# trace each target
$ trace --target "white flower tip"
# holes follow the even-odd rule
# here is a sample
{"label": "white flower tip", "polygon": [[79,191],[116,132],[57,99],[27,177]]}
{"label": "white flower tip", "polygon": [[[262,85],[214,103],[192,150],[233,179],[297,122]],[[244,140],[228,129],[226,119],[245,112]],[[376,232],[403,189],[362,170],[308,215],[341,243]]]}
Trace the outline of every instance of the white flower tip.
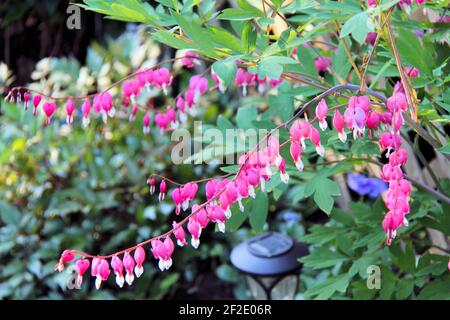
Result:
{"label": "white flower tip", "polygon": [[125,281],[123,276],[119,275],[117,275],[116,278],[116,284],[121,288],[122,288],[124,284],[124,280]]}
{"label": "white flower tip", "polygon": [[198,239],[194,239],[196,238],[192,237],[191,242],[192,248],[193,246],[196,250],[197,249],[200,243],[200,240]]}
{"label": "white flower tip", "polygon": [[286,184],[288,183],[289,179],[289,174],[288,176],[287,172],[283,173],[281,173],[280,176],[282,182]]}
{"label": "white flower tip", "polygon": [[134,279],[134,275],[132,273],[128,273],[128,271],[125,277],[125,279],[128,285],[131,285],[133,283]]}
{"label": "white flower tip", "polygon": [[218,228],[220,232],[225,233],[225,224],[222,222],[218,221],[217,224]]}
{"label": "white flower tip", "polygon": [[316,147],[316,151],[318,155],[321,155],[319,156],[324,157],[325,153],[324,147],[322,145],[318,145],[320,146]]}
{"label": "white flower tip", "polygon": [[97,290],[100,288],[102,280],[100,276],[98,274],[95,281],[95,286]]}
{"label": "white flower tip", "polygon": [[296,167],[299,171],[303,171],[304,167],[304,165],[302,161],[300,160],[298,161],[297,161],[295,165],[296,165]]}
{"label": "white flower tip", "polygon": [[134,270],[135,272],[136,277],[138,278],[142,275],[144,270],[143,267],[144,266],[138,266],[136,265]]}

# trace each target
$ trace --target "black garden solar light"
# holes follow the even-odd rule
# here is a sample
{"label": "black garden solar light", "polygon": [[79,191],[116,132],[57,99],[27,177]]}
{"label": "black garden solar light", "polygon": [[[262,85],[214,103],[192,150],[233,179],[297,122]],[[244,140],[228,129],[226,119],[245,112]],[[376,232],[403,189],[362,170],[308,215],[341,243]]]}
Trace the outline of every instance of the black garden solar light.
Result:
{"label": "black garden solar light", "polygon": [[246,275],[247,283],[254,298],[261,300],[293,300],[299,283],[299,275],[302,265],[298,259],[308,254],[308,249],[306,245],[299,243],[288,237],[278,233],[271,232],[254,237],[240,244],[232,250],[230,258],[233,266]]}

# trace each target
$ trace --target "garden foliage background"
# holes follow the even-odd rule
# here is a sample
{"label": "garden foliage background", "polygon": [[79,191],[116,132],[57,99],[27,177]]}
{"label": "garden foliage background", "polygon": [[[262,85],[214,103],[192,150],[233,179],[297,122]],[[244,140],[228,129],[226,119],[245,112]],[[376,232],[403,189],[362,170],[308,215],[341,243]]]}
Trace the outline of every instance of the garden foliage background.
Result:
{"label": "garden foliage background", "polygon": [[[365,160],[380,157],[376,140],[367,135],[355,142],[338,145],[335,131],[324,132],[322,138],[328,151],[326,160],[311,156],[303,173],[294,173],[294,164],[288,164],[291,180],[288,187],[275,178],[268,187],[269,192],[248,203],[244,214],[236,213],[227,224],[228,233],[222,235],[206,229],[199,249],[186,248],[175,252],[173,268],[161,273],[155,263],[146,262],[144,275],[131,287],[119,290],[111,280],[102,290],[96,291],[92,283],[84,284],[81,290],[66,290],[66,273],[52,271],[60,252],[68,247],[93,252],[112,252],[166,231],[173,218],[174,205],[169,201],[159,204],[155,197],[150,197],[145,183],[149,173],[156,172],[184,182],[221,173],[218,165],[172,165],[170,159],[170,135],[161,136],[154,129],[149,137],[142,134],[142,113],[131,125],[122,109],[116,118],[104,125],[97,121],[84,130],[79,123],[70,128],[61,117],[48,127],[15,104],[2,101],[0,125],[0,299],[75,299],[250,298],[240,276],[229,264],[229,250],[238,242],[264,230],[280,231],[310,245],[311,254],[301,260],[304,264],[297,299],[434,299],[449,298],[450,278],[447,267],[449,259],[450,205],[417,185],[412,195],[410,221],[391,246],[386,246],[381,223],[385,210],[382,199],[370,197],[361,187],[348,187],[346,174],[359,172],[378,178],[379,167]],[[8,1],[0,7],[3,49],[0,76],[2,94],[14,84],[30,83],[31,87],[57,96],[80,95],[104,88],[135,70],[175,56],[177,49],[196,49],[207,57],[225,61],[225,67],[238,56],[255,62],[255,71],[271,76],[287,70],[305,73],[308,79],[333,86],[343,80],[359,83],[345,49],[350,47],[352,59],[360,66],[372,47],[363,41],[371,28],[359,1],[295,1],[288,3],[273,1],[274,10],[287,16],[288,26],[274,17],[264,16],[257,3],[242,1],[235,3],[207,1],[157,1],[152,9],[135,0],[120,0],[109,3],[105,1],[85,1],[86,8],[125,22],[97,20],[100,15],[83,10],[82,31],[69,31],[64,28],[66,1],[44,1],[38,9],[34,1]],[[448,165],[448,133],[450,90],[448,86],[448,27],[443,23],[430,22],[430,16],[398,9],[392,11],[392,26],[395,31],[398,50],[405,64],[419,68],[422,74],[411,82],[419,97],[419,125],[441,145],[432,147],[410,125],[404,129],[403,136],[410,151],[408,174],[450,196]],[[276,89],[260,94],[253,89],[247,97],[231,85],[226,93],[212,92],[202,98],[198,118],[219,129],[256,127],[272,128],[277,121],[286,120],[299,106],[319,93],[321,89],[284,83]],[[389,95],[399,77],[389,45],[383,37],[367,71],[370,87]],[[204,71],[209,64],[204,63],[193,71],[175,65],[176,76],[172,96],[186,87],[190,75]],[[380,290],[368,290],[366,283],[368,265],[379,265],[382,273]],[[318,74],[313,63],[318,54],[331,57],[334,72]],[[180,25],[189,41],[176,41],[171,33],[154,27]],[[445,11],[445,1],[436,1],[425,6],[437,15]],[[333,44],[305,47],[302,43],[318,39]],[[343,98],[332,97],[327,101],[330,106],[346,102]],[[287,59],[297,47],[298,65]],[[228,53],[222,56],[213,47],[223,47]],[[216,20],[217,12],[231,5],[235,8],[224,11]],[[350,30],[346,22],[359,16],[363,21],[354,20]],[[385,0],[387,11],[397,2]],[[176,2],[184,15],[174,14]],[[426,30],[422,38],[417,38],[416,30]],[[165,106],[165,100],[156,100],[156,106]],[[29,34],[29,30],[40,30],[40,35]],[[323,162],[335,159],[341,162],[329,164]],[[341,33],[341,39],[334,34],[338,27]],[[192,131],[192,118],[186,126]],[[216,41],[211,49],[208,39]]]}

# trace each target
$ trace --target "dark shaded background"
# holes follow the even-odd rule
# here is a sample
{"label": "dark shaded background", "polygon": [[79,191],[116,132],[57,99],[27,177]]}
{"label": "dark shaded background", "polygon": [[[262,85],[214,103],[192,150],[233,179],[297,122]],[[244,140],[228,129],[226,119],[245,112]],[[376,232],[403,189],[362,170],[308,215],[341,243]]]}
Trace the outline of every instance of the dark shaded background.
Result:
{"label": "dark shaded background", "polygon": [[113,37],[121,33],[125,28],[125,24],[107,19],[97,14],[81,9],[81,30],[71,30],[66,27],[66,21],[70,14],[65,13],[71,2],[66,0],[2,0],[0,6],[0,60],[6,63],[13,71],[16,76],[14,85],[21,85],[30,81],[30,75],[34,68],[37,61],[45,57],[75,56],[82,64],[85,60],[87,47],[93,39],[100,40],[107,34]]}

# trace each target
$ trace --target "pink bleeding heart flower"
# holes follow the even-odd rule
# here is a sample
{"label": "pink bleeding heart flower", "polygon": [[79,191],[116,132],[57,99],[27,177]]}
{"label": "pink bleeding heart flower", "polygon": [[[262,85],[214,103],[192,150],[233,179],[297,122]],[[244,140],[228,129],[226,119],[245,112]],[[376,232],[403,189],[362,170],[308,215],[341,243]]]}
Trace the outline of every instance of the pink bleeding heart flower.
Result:
{"label": "pink bleeding heart flower", "polygon": [[180,113],[180,121],[183,123],[185,123],[187,119],[187,118],[185,110],[186,104],[182,96],[179,96],[176,100],[176,106]]}
{"label": "pink bleeding heart flower", "polygon": [[33,97],[33,115],[36,116],[37,114],[38,107],[42,99],[42,96],[38,95]]}
{"label": "pink bleeding heart flower", "polygon": [[404,149],[398,149],[390,154],[389,159],[389,164],[392,166],[400,165],[404,165],[406,163],[407,159],[407,151]]}
{"label": "pink bleeding heart flower", "polygon": [[316,152],[322,157],[324,157],[325,153],[324,147],[321,144],[320,139],[320,135],[319,131],[312,126],[310,128],[310,139],[312,143],[316,146]]}
{"label": "pink bleeding heart flower", "polygon": [[286,164],[284,158],[282,158],[282,160],[278,167],[278,169],[280,172],[280,178],[283,183],[287,184],[289,180],[289,176],[285,168]]}
{"label": "pink bleeding heart flower", "polygon": [[318,72],[324,72],[329,68],[327,67],[331,67],[332,63],[331,61],[331,57],[328,57],[320,56],[316,58],[314,62],[315,67]]}
{"label": "pink bleeding heart flower", "polygon": [[216,192],[217,185],[216,180],[209,180],[205,185],[205,189],[206,197],[208,201],[212,199],[214,196]]}
{"label": "pink bleeding heart flower", "polygon": [[242,87],[243,92],[242,90],[244,96],[248,95],[247,94],[247,87],[254,84],[256,79],[256,75],[252,73],[246,71],[240,68],[239,67],[236,73],[235,82],[235,83],[238,87]]}
{"label": "pink bleeding heart flower", "polygon": [[145,114],[143,118],[143,133],[146,135],[150,134],[150,116],[147,114]]}
{"label": "pink bleeding heart flower", "polygon": [[395,114],[396,112],[405,111],[407,110],[407,103],[406,96],[401,92],[395,92],[392,96],[387,99],[386,105],[389,110],[392,114]]}
{"label": "pink bleeding heart flower", "polygon": [[117,285],[121,288],[122,288],[125,280],[123,274],[124,267],[122,262],[120,258],[118,256],[114,255],[111,260],[111,266],[116,278],[115,280]]}
{"label": "pink bleeding heart flower", "polygon": [[193,201],[198,190],[198,185],[195,183],[190,182],[184,185],[181,190],[181,197],[182,207],[185,212],[189,206],[190,201]]}
{"label": "pink bleeding heart flower", "polygon": [[392,238],[393,240],[396,236],[396,229],[402,225],[403,221],[403,219],[397,215],[396,215],[391,211],[390,210],[385,216],[382,222],[382,226],[387,236],[386,241],[386,242],[389,246],[392,242]]}
{"label": "pink bleeding heart flower", "polygon": [[170,106],[166,109],[166,116],[169,122],[172,129],[177,129],[179,124],[177,118],[177,114],[175,110]]}
{"label": "pink bleeding heart flower", "polygon": [[77,274],[76,284],[77,288],[80,288],[82,284],[84,274],[85,274],[88,269],[90,265],[90,263],[88,259],[80,259],[76,261],[75,266]]}
{"label": "pink bleeding heart flower", "polygon": [[107,281],[108,278],[110,274],[110,270],[108,262],[104,259],[100,259],[99,264],[98,262],[97,273],[95,282],[95,286],[97,290],[100,288],[102,281]]}
{"label": "pink bleeding heart flower", "polygon": [[159,200],[160,202],[164,200],[165,196],[165,193],[167,189],[167,186],[165,180],[162,180],[159,187]]}
{"label": "pink bleeding heart flower", "polygon": [[174,221],[172,225],[173,227],[173,233],[175,237],[177,240],[177,244],[181,247],[182,247],[187,244],[185,237],[185,232],[182,226],[178,224]]}
{"label": "pink bleeding heart flower", "polygon": [[93,277],[97,277],[99,265],[100,265],[101,259],[97,257],[94,257],[92,260],[91,272],[91,276]]}
{"label": "pink bleeding heart flower", "polygon": [[238,199],[237,199],[240,211],[243,212],[244,212],[244,206],[242,202],[242,199],[244,199],[248,197],[249,196],[248,187],[249,187],[247,182],[246,182],[245,178],[240,178],[236,179],[235,183],[238,194]]}
{"label": "pink bleeding heart flower", "polygon": [[215,205],[213,206],[208,206],[207,211],[208,211],[211,222],[216,223],[217,226],[220,232],[224,233],[225,231],[225,224],[226,218],[224,210],[219,206]]}
{"label": "pink bleeding heart flower", "polygon": [[304,165],[301,158],[302,158],[302,150],[299,143],[297,142],[291,142],[290,147],[290,153],[293,160],[298,170],[301,171],[304,169]]}
{"label": "pink bleeding heart flower", "polygon": [[155,86],[155,87],[160,88],[162,89],[165,95],[167,95],[167,89],[172,83],[173,78],[170,73],[169,69],[165,68],[161,68],[156,70],[153,72],[153,82]]}
{"label": "pink bleeding heart flower", "polygon": [[367,116],[366,120],[366,124],[367,128],[372,129],[374,129],[378,127],[380,122],[380,114],[376,112],[372,112]]}
{"label": "pink bleeding heart flower", "polygon": [[323,99],[322,99],[317,106],[315,111],[316,113],[316,115],[319,121],[319,126],[321,129],[323,131],[327,129],[327,123],[326,118],[328,110],[328,107],[325,100]]}
{"label": "pink bleeding heart flower", "polygon": [[132,108],[129,118],[129,122],[133,122],[135,120],[136,116],[137,113],[139,109],[137,105],[134,105]]}
{"label": "pink bleeding heart flower", "polygon": [[344,143],[346,142],[347,138],[347,136],[344,130],[344,118],[338,110],[335,110],[333,117],[333,124],[334,128],[338,131],[338,136],[340,140]]}
{"label": "pink bleeding heart flower", "polygon": [[365,43],[374,46],[378,35],[377,34],[376,32],[368,32],[365,39]]}
{"label": "pink bleeding heart flower", "polygon": [[258,171],[254,169],[250,169],[245,171],[245,178],[248,184],[248,191],[249,195],[253,198],[256,198],[255,188],[260,182],[260,175]]}
{"label": "pink bleeding heart flower", "polygon": [[82,125],[85,129],[87,127],[90,121],[89,116],[92,106],[91,108],[91,104],[89,98],[86,98],[83,103],[81,109],[83,116],[82,121]]}
{"label": "pink bleeding heart flower", "polygon": [[366,96],[351,96],[348,103],[348,107],[353,108],[357,108],[357,107],[361,108],[364,112],[364,113],[368,114],[370,111],[370,104],[371,106],[370,99]]}
{"label": "pink bleeding heart flower", "polygon": [[115,113],[115,109],[113,106],[113,100],[111,94],[108,92],[103,92],[100,97],[101,101],[100,103],[102,108],[101,111],[103,122],[106,123],[107,121],[107,116],[112,117],[114,117]]}
{"label": "pink bleeding heart flower", "polygon": [[368,0],[367,3],[368,1],[368,6],[372,7],[376,7],[377,5],[377,0]]}
{"label": "pink bleeding heart flower", "polygon": [[30,93],[29,92],[25,92],[24,95],[24,110],[27,110],[28,108],[28,103],[31,97]]}
{"label": "pink bleeding heart flower", "polygon": [[139,278],[142,274],[144,270],[143,268],[143,264],[146,256],[145,251],[141,246],[139,246],[135,249],[134,254],[134,259],[136,263],[136,265],[134,269],[136,276],[137,277]]}
{"label": "pink bleeding heart flower", "polygon": [[196,204],[192,206],[192,212],[196,212],[194,216],[194,218],[198,224],[199,224],[202,229],[207,227],[209,221],[208,214],[205,208],[200,206]]}
{"label": "pink bleeding heart flower", "polygon": [[188,221],[187,229],[191,235],[191,243],[192,247],[197,248],[198,248],[200,241],[199,239],[201,234],[202,229],[200,225],[196,220],[194,216],[191,216]]}
{"label": "pink bleeding heart flower", "polygon": [[130,81],[127,81],[123,83],[121,88],[122,94],[126,99],[131,99],[132,93],[133,95],[133,90],[132,85]]}
{"label": "pink bleeding heart flower", "polygon": [[68,125],[71,125],[73,122],[73,113],[75,109],[75,106],[73,101],[71,98],[67,101],[66,106],[66,110],[67,116],[66,121]]}
{"label": "pink bleeding heart flower", "polygon": [[182,201],[182,193],[181,188],[177,188],[172,191],[172,199],[176,207],[176,214],[178,215],[180,213]]}
{"label": "pink bleeding heart flower", "polygon": [[42,108],[47,118],[45,122],[45,125],[49,126],[52,117],[57,108],[55,103],[47,102],[45,102]]}
{"label": "pink bleeding heart flower", "polygon": [[401,145],[401,138],[399,134],[397,133],[391,133],[385,132],[380,135],[380,137],[379,144],[382,150],[383,150],[387,149],[388,151],[386,156],[389,157],[391,150],[396,149],[398,149]]}
{"label": "pink bleeding heart flower", "polygon": [[160,259],[158,265],[161,271],[163,271],[169,269],[172,264],[172,259],[171,257],[174,250],[174,245],[170,237],[166,237],[163,243],[161,240],[154,240],[151,242],[152,248],[151,250],[153,254],[156,259]]}
{"label": "pink bleeding heart flower", "polygon": [[181,60],[182,67],[183,66],[187,68],[192,68],[197,64],[199,64],[198,58],[201,56],[195,52],[189,51],[187,51],[184,55],[184,56]]}
{"label": "pink bleeding heart flower", "polygon": [[[269,160],[269,164],[277,166],[279,166],[282,160],[282,158],[279,151],[280,151],[280,146],[278,138],[272,135],[268,138],[268,142],[267,151]],[[268,168],[269,170],[270,172],[270,168]]]}
{"label": "pink bleeding heart flower", "polygon": [[163,136],[164,130],[166,130],[167,129],[170,122],[169,116],[168,118],[167,115],[163,113],[158,113],[155,117],[155,121],[156,125],[160,128],[160,135]]}
{"label": "pink bleeding heart flower", "polygon": [[348,129],[353,130],[353,136],[355,140],[360,136],[364,134],[365,130],[366,113],[365,113],[363,109],[358,106],[356,107],[349,107],[345,110],[344,115],[344,121]]}
{"label": "pink bleeding heart flower", "polygon": [[385,181],[387,182],[391,180],[399,179],[403,177],[403,173],[400,167],[396,166],[393,166],[389,164],[387,164],[382,167],[382,169],[381,178]]}
{"label": "pink bleeding heart flower", "polygon": [[147,182],[150,186],[149,191],[151,195],[153,195],[155,191],[156,187],[156,182],[154,178],[152,177],[150,177],[147,181]]}
{"label": "pink bleeding heart flower", "polygon": [[64,250],[63,253],[62,253],[58,263],[55,267],[55,270],[57,270],[61,273],[64,269],[65,264],[72,261],[75,257],[72,252],[71,250]]}
{"label": "pink bleeding heart flower", "polygon": [[129,252],[125,252],[123,259],[123,265],[126,271],[126,274],[125,279],[128,284],[129,285],[131,285],[133,283],[134,279],[134,274],[135,262],[133,258],[130,254]]}
{"label": "pink bleeding heart flower", "polygon": [[405,71],[407,75],[411,78],[415,78],[420,76],[420,72],[419,69],[418,69],[414,67],[407,67],[409,66],[405,67]]}

